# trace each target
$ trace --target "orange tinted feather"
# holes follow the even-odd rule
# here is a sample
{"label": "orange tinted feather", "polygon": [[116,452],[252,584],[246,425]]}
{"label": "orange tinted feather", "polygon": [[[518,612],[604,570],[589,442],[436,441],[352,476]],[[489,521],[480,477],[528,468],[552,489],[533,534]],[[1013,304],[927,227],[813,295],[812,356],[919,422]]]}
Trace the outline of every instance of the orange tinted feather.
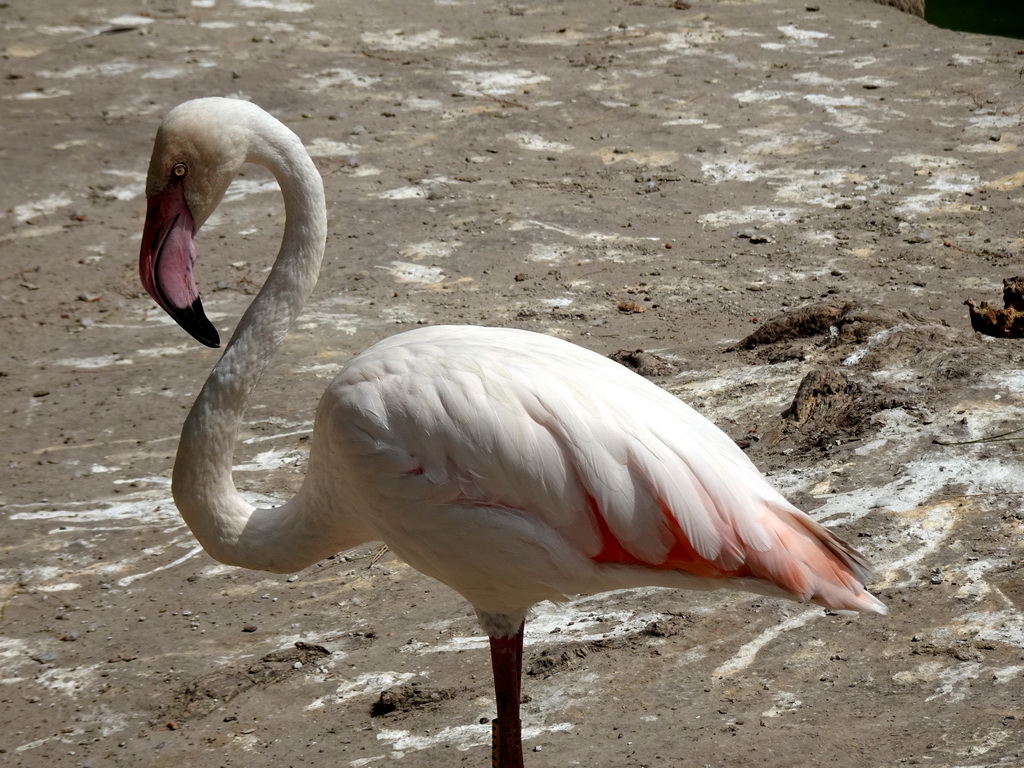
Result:
{"label": "orange tinted feather", "polygon": [[657,501],[673,543],[664,560],[658,563],[645,561],[631,552],[611,530],[595,499],[588,495],[587,500],[601,538],[601,550],[591,558],[596,562],[637,566],[659,570],[673,570],[712,580],[754,580],[774,585],[800,600],[810,600],[838,608],[864,609],[864,591],[859,579],[867,568],[861,557],[847,545],[816,523],[782,510],[773,510],[762,520],[769,529],[773,544],[767,551],[743,548],[743,562],[731,568],[707,559],[698,554],[670,508],[661,499]]}
{"label": "orange tinted feather", "polygon": [[650,564],[641,560],[629,552],[612,532],[596,503],[595,499],[588,494],[587,500],[600,534],[602,546],[600,551],[591,558],[596,562],[605,562],[629,565],[650,566]]}
{"label": "orange tinted feather", "polygon": [[659,499],[658,503],[674,542],[664,561],[660,563],[653,563],[642,560],[628,550],[611,530],[595,500],[589,494],[587,499],[601,537],[602,549],[591,558],[597,562],[606,562],[627,565],[634,565],[663,570],[677,570],[707,578],[720,578],[737,575],[726,573],[712,562],[704,558],[698,554],[672,513],[664,502]]}
{"label": "orange tinted feather", "polygon": [[727,573],[711,561],[707,560],[697,553],[673,513],[662,500],[658,498],[658,503],[668,528],[675,542],[669,552],[665,561],[655,566],[660,569],[678,570],[698,576],[709,578],[721,578],[738,575],[734,573]]}

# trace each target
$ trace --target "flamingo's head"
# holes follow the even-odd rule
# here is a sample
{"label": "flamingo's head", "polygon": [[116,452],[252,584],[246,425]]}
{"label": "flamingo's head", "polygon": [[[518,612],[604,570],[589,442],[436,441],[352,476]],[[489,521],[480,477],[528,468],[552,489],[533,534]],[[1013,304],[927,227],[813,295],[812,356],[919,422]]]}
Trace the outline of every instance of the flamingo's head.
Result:
{"label": "flamingo's head", "polygon": [[209,98],[185,102],[169,112],[158,131],[147,177],[146,190],[148,205],[139,261],[142,284],[159,305],[180,325],[200,342],[211,347],[219,347],[219,335],[205,314],[193,274],[195,258],[194,235],[220,202],[228,186],[246,160],[251,138],[243,113],[254,107],[246,102],[231,99]]}

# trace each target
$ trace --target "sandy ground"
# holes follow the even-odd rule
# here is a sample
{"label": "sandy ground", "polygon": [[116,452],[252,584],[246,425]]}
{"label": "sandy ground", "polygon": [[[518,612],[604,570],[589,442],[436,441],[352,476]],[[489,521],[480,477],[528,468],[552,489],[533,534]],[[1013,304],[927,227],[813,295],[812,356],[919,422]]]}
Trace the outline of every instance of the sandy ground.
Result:
{"label": "sandy ground", "polygon": [[[0,760],[11,766],[485,766],[492,703],[486,647],[467,604],[372,545],[334,557],[290,578],[220,567],[198,549],[170,503],[168,476],[182,418],[217,354],[198,347],[154,306],[136,281],[144,173],[158,120],[176,102],[209,94],[249,97],[287,122],[305,141],[325,177],[331,223],[326,264],[312,302],[265,379],[236,451],[236,482],[254,501],[284,500],[299,484],[316,399],[340,364],[375,340],[425,322],[510,325],[561,335],[603,353],[642,349],[654,355],[653,378],[716,420],[795,502],[857,544],[880,568],[876,588],[892,615],[857,618],[738,593],[628,592],[539,607],[528,631],[525,719],[528,766],[958,766],[1024,766],[1024,603],[1021,432],[1024,403],[1021,342],[978,337],[967,324],[965,298],[998,302],[1003,278],[1020,273],[1024,43],[948,32],[877,5],[836,0],[507,2],[463,0],[179,0],[83,4],[0,2],[4,78],[0,82],[0,219],[2,612],[0,616]],[[211,319],[228,332],[261,282],[284,216],[270,177],[255,170],[242,177],[200,239],[199,281]],[[737,343],[778,317],[810,304],[813,322]],[[808,373],[818,385],[783,417]]]}

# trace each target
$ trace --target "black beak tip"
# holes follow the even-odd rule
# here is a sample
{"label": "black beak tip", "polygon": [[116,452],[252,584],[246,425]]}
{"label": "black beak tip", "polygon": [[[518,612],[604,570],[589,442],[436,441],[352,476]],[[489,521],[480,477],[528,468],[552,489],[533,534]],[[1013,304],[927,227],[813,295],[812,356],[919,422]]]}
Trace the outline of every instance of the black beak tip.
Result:
{"label": "black beak tip", "polygon": [[219,336],[215,330],[214,330],[211,337],[207,338],[196,335],[193,336],[204,345],[210,348],[218,349],[221,345],[220,344]]}
{"label": "black beak tip", "polygon": [[220,348],[219,334],[207,317],[204,311],[201,300],[198,296],[189,308],[175,310],[173,316],[176,322],[194,338],[205,346],[212,348]]}

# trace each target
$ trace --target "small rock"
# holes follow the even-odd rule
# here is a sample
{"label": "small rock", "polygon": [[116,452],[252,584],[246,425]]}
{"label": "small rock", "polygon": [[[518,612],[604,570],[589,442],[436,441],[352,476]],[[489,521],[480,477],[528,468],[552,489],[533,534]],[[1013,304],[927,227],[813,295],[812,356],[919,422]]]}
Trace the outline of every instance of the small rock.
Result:
{"label": "small rock", "polygon": [[646,377],[668,375],[674,372],[674,368],[662,359],[654,354],[639,349],[637,350],[619,350],[608,357],[613,360],[641,375]]}
{"label": "small rock", "polygon": [[971,298],[964,302],[968,307],[972,327],[976,332],[995,337],[1008,338],[1024,338],[1024,277],[1019,276],[1003,279],[1003,300],[1005,309],[994,308],[986,302],[976,304]]}

